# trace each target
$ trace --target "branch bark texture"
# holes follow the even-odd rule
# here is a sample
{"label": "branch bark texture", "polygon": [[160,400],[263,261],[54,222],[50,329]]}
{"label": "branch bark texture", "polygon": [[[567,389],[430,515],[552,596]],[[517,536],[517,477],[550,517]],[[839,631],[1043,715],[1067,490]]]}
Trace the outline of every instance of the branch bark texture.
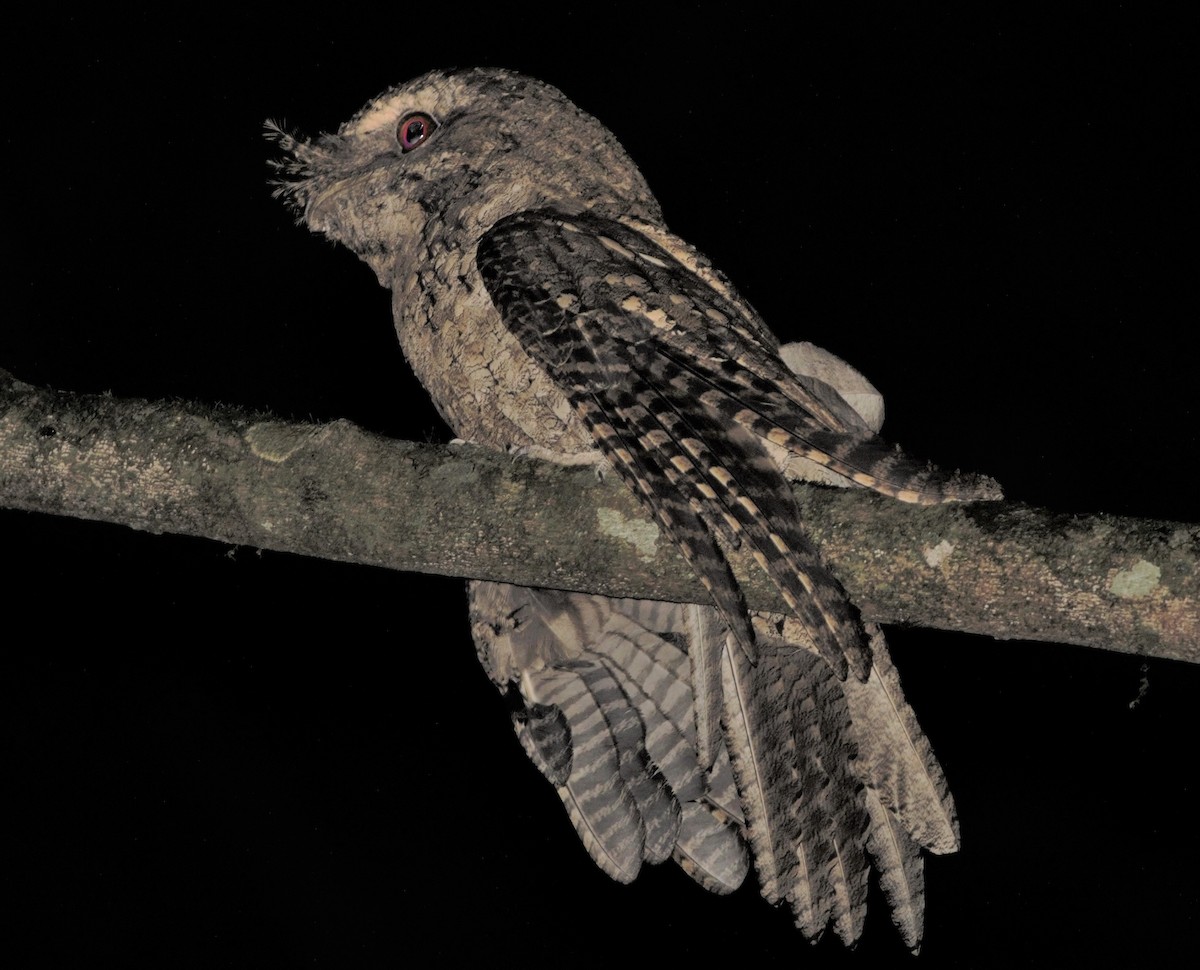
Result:
{"label": "branch bark texture", "polygon": [[[179,402],[153,402],[68,394],[31,387],[0,370],[0,506],[107,521],[142,530],[204,536],[218,541],[392,568],[627,596],[706,603],[706,595],[670,542],[614,476],[602,482],[593,468],[569,468],[469,447],[422,445],[381,438],[342,420],[315,426]],[[916,508],[859,490],[796,485],[796,492],[808,531],[867,619],[1011,638],[1071,643],[1200,663],[1200,526],[1170,522],[1052,513],[1010,502]],[[752,608],[783,609],[782,601],[749,556],[736,552],[730,555]]]}

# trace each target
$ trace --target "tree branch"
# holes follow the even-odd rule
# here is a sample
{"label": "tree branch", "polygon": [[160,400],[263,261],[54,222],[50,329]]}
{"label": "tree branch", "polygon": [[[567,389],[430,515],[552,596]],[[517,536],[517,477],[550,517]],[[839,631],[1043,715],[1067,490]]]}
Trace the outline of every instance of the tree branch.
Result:
{"label": "tree branch", "polygon": [[[465,446],[431,446],[383,439],[342,420],[315,426],[179,402],[154,402],[68,394],[33,388],[0,370],[0,506],[114,522],[137,529],[202,536],[224,542],[400,569],[674,601],[708,601],[689,568],[619,480],[600,481],[593,468],[568,468]],[[1061,515],[1008,502],[921,508],[906,506],[862,490],[795,486],[808,532],[866,617],[877,621],[965,631],[989,636],[1061,642],[1200,662],[1200,526],[1104,516]],[[775,591],[749,556],[737,551],[730,555],[751,607],[783,609]]]}

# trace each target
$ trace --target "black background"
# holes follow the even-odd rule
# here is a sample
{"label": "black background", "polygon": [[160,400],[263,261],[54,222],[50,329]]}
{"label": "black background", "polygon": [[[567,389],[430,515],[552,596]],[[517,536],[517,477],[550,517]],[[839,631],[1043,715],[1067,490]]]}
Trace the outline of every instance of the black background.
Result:
{"label": "black background", "polygon": [[[269,195],[261,123],[269,115],[310,133],[334,128],[380,90],[437,66],[505,65],[545,78],[613,129],[646,174],[673,229],[711,255],[783,338],[808,338],[844,356],[875,381],[888,403],[887,435],[923,457],[996,475],[1012,498],[1054,509],[1196,521],[1194,91],[1183,82],[1192,24],[1091,7],[1079,19],[926,13],[821,21],[690,5],[495,9],[478,15],[444,2],[429,12],[340,5],[313,19],[281,6],[274,15],[40,14],[9,34],[4,109],[6,315],[0,327],[0,365],[27,381],[75,391],[220,402],[297,419],[347,419],[394,437],[440,441],[450,438],[399,355],[387,295],[353,256],[302,230]],[[856,952],[828,938],[813,950],[749,885],[730,899],[709,896],[668,865],[621,888],[592,866],[555,798],[512,739],[503,703],[475,662],[460,581],[333,564],[102,525],[5,511],[0,518],[8,575],[0,581],[9,811],[5,851],[22,965],[61,966],[71,957],[163,966],[382,966],[464,956],[501,966],[550,959],[568,964],[724,961],[727,947],[750,966],[909,964],[877,895]],[[1195,668],[1078,648],[895,629],[894,659],[959,799],[963,852],[929,861],[926,945],[916,966],[1170,965],[1198,934]]]}

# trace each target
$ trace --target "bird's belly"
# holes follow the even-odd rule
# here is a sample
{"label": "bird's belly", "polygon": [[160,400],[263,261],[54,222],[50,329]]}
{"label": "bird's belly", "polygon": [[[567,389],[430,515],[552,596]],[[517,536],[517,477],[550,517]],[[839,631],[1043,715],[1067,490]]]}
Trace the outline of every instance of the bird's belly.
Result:
{"label": "bird's belly", "polygon": [[434,328],[422,312],[404,313],[406,307],[424,305],[405,298],[396,299],[395,314],[397,332],[406,356],[415,373],[430,394],[439,412],[459,438],[501,450],[516,448],[531,451],[540,456],[573,462],[599,456],[593,437],[560,388],[526,352],[506,328],[480,284],[468,298],[458,298],[454,317],[441,316]]}

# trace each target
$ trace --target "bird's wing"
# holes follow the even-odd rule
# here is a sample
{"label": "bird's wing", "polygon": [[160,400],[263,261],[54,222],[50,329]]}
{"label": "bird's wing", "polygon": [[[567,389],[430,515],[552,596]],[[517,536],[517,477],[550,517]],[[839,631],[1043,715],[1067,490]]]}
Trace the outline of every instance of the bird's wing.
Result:
{"label": "bird's wing", "polygon": [[864,680],[870,667],[867,641],[853,606],[800,529],[800,515],[788,484],[768,454],[764,440],[821,463],[857,483],[908,501],[929,503],[973,495],[971,485],[914,462],[880,441],[832,388],[791,374],[754,312],[728,288],[714,285],[633,226],[587,213],[565,216],[548,209],[519,213],[499,221],[481,240],[475,255],[484,283],[507,328],[558,384],[590,428],[604,454],[665,527],[692,564],[739,643],[753,657],[753,636],[739,591],[716,537],[736,546],[745,541],[840,678],[851,668]]}
{"label": "bird's wing", "polygon": [[[902,693],[882,632],[867,624],[874,662],[867,682],[835,680],[798,619],[760,612],[752,615],[761,648],[757,664],[749,664],[741,651],[724,649],[729,634],[717,611],[708,607],[583,595],[478,582],[471,584],[472,627],[484,666],[502,689],[516,683],[525,707],[516,719],[518,735],[531,759],[556,788],[586,848],[601,867],[618,879],[629,879],[642,863],[658,861],[667,853],[702,886],[727,893],[743,882],[751,846],[762,892],[773,903],[788,902],[801,929],[812,939],[829,927],[849,943],[862,933],[869,862],[873,863],[901,936],[916,951],[921,942],[924,904],[922,847],[941,853],[957,849],[958,831],[954,805],[941,770]],[[789,465],[789,474],[809,475],[808,465]],[[636,797],[638,785],[654,797]]]}

